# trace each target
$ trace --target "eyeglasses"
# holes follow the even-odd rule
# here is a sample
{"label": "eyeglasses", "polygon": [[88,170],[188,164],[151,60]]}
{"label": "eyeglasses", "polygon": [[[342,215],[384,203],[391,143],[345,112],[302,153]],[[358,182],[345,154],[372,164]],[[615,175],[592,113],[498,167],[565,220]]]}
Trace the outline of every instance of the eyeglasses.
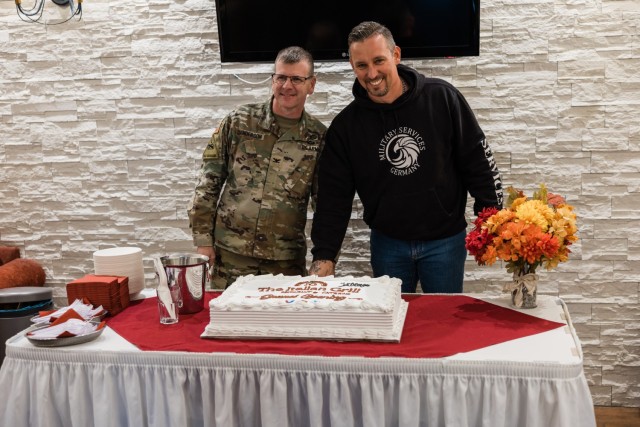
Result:
{"label": "eyeglasses", "polygon": [[290,80],[293,85],[298,86],[304,84],[308,80],[315,76],[304,77],[300,76],[289,76],[281,74],[272,74],[272,80],[275,85],[281,86],[285,84],[288,79]]}

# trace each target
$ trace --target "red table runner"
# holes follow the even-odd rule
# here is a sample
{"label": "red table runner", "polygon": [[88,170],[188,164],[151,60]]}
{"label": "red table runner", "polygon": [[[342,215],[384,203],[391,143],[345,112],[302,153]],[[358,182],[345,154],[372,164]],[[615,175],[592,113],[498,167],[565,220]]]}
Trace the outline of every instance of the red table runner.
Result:
{"label": "red table runner", "polygon": [[217,292],[206,292],[205,309],[198,313],[180,316],[178,323],[173,325],[160,325],[156,298],[149,298],[131,303],[129,307],[108,321],[108,325],[124,338],[142,350],[151,351],[224,352],[252,354],[273,354],[296,355],[423,358],[440,358],[463,352],[467,352],[507,341],[547,331],[564,326],[564,324],[537,318],[522,312],[498,306],[469,296],[455,295],[450,296],[436,295],[402,295],[409,303],[403,332],[400,343],[388,343],[360,341],[356,342],[277,340],[237,340],[200,338],[209,320],[208,302],[221,294]]}

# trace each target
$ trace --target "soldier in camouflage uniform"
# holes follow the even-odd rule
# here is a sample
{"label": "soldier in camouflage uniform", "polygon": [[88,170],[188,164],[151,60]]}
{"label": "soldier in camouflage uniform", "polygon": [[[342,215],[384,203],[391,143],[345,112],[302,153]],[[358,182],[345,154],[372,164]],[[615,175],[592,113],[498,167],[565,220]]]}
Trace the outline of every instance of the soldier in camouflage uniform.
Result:
{"label": "soldier in camouflage uniform", "polygon": [[229,114],[214,132],[203,154],[203,161],[194,196],[188,210],[194,243],[198,248],[198,253],[206,255],[214,262],[213,286],[222,289],[231,284],[239,275],[264,274],[306,275],[306,239],[304,230],[310,196],[315,203],[316,186],[316,162],[323,147],[326,126],[303,110],[307,96],[313,93],[316,81],[312,56],[302,48],[291,47],[282,50],[277,56],[272,81],[273,96],[266,103],[244,105]]}

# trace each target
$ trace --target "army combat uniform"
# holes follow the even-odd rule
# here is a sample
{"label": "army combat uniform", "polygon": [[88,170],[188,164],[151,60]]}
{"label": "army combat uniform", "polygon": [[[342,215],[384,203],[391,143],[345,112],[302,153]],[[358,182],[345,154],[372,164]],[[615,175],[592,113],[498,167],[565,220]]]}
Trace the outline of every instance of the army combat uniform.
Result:
{"label": "army combat uniform", "polygon": [[288,274],[287,264],[295,264],[303,269],[295,274],[304,274],[306,247],[305,228],[310,195],[315,201],[317,160],[323,147],[326,128],[322,123],[305,112],[297,123],[291,123],[289,128],[281,127],[271,111],[271,98],[267,103],[241,106],[226,117],[214,132],[203,154],[202,165],[194,196],[188,210],[194,245],[199,246],[216,246],[216,258],[222,258],[220,273],[229,285],[237,274],[249,274],[244,268],[233,269],[234,259],[253,261],[257,267],[264,261],[273,261],[277,268],[281,265],[283,274]]}

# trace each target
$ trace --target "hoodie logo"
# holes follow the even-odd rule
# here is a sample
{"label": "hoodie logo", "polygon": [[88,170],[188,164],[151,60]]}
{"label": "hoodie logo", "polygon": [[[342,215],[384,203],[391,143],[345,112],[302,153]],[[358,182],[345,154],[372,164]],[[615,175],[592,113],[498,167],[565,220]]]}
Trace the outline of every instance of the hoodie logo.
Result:
{"label": "hoodie logo", "polygon": [[378,152],[380,161],[388,161],[391,165],[390,173],[399,176],[406,176],[416,171],[420,166],[418,162],[418,157],[421,151],[425,151],[425,145],[424,141],[417,131],[407,127],[401,127],[388,132],[382,139],[379,144]]}

